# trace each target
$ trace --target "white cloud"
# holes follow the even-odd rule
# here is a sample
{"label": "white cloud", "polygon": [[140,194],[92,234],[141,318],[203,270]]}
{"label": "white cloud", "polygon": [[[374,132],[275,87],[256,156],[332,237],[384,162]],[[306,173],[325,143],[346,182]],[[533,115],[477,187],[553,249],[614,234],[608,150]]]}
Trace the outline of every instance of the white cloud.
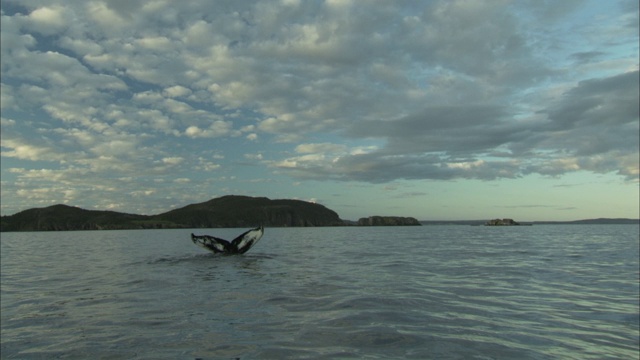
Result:
{"label": "white cloud", "polygon": [[193,110],[189,105],[183,102],[174,100],[175,99],[165,99],[164,101],[164,105],[167,110],[173,113],[182,114],[191,113]]}
{"label": "white cloud", "polygon": [[8,157],[28,160],[35,161],[41,160],[49,158],[49,152],[47,148],[35,146],[24,144],[18,144],[11,140],[5,140],[2,145],[13,150],[7,151],[3,151],[2,156]]}
{"label": "white cloud", "polygon": [[50,36],[58,33],[65,29],[68,25],[70,20],[64,13],[64,8],[60,6],[46,7],[46,6],[35,9],[27,17],[29,26],[39,33]]}
{"label": "white cloud", "polygon": [[261,160],[263,159],[263,155],[259,153],[255,154],[244,154],[244,156],[246,159],[255,160]]}
{"label": "white cloud", "polygon": [[0,109],[7,109],[14,108],[15,106],[15,100],[13,87],[10,86],[3,83],[1,83],[0,86]]}
{"label": "white cloud", "polygon": [[296,147],[295,151],[299,153],[328,153],[343,152],[346,150],[346,146],[341,144],[325,143],[311,143],[309,144],[301,144]]}
{"label": "white cloud", "polygon": [[59,45],[64,48],[72,51],[76,54],[84,59],[85,56],[96,56],[101,55],[104,50],[99,44],[89,39],[79,38],[73,38],[69,36],[62,36],[59,41]]}
{"label": "white cloud", "polygon": [[108,34],[118,33],[127,27],[128,23],[121,15],[109,7],[107,3],[99,1],[90,1],[85,4],[87,14],[94,23],[98,24],[103,31]]}
{"label": "white cloud", "polygon": [[233,131],[231,122],[217,120],[212,122],[209,128],[203,129],[197,126],[189,126],[185,131],[185,135],[189,137],[196,138],[208,138],[219,137],[232,134],[237,136],[237,132]]}
{"label": "white cloud", "polygon": [[173,42],[166,37],[162,36],[158,36],[154,37],[146,37],[135,40],[135,45],[140,46],[140,47],[154,51],[171,51],[173,47]]}
{"label": "white cloud", "polygon": [[183,162],[184,160],[184,158],[176,156],[172,157],[166,157],[162,159],[162,161],[164,164],[173,165],[177,165]]}
{"label": "white cloud", "polygon": [[[203,157],[199,157],[198,160],[198,164],[196,168],[196,169],[201,171],[210,172],[214,170],[217,170],[221,168],[221,165],[208,159]],[[219,156],[214,156],[213,159],[220,160],[224,158]]]}
{"label": "white cloud", "polygon": [[[453,1],[363,3],[339,0],[320,2],[289,0],[249,2],[148,2],[102,1],[73,2],[35,0],[27,2],[5,1],[12,6],[3,7],[1,41],[3,132],[2,155],[25,163],[15,167],[30,168],[29,162],[46,161],[50,169],[68,174],[82,170],[85,178],[108,192],[125,182],[108,183],[105,174],[134,179],[139,174],[169,176],[171,166],[190,167],[192,185],[216,171],[233,177],[234,160],[252,154],[263,179],[269,171],[306,179],[355,181],[381,183],[402,179],[482,179],[515,178],[535,173],[556,176],[572,172],[614,173],[631,180],[638,178],[638,105],[637,20],[637,4],[609,10],[595,21],[585,21],[575,14],[578,9],[594,11],[592,5],[567,0],[560,6],[552,2]],[[88,193],[70,187],[59,190],[57,181],[49,186],[31,186],[42,194],[59,192],[59,199],[81,198]],[[185,184],[176,174],[157,184]],[[105,204],[127,204],[126,197]],[[36,178],[14,173],[26,182]]]}
{"label": "white cloud", "polygon": [[168,97],[173,98],[180,97],[184,97],[189,95],[193,92],[191,90],[183,86],[177,85],[169,87],[168,87],[164,89],[163,94]]}

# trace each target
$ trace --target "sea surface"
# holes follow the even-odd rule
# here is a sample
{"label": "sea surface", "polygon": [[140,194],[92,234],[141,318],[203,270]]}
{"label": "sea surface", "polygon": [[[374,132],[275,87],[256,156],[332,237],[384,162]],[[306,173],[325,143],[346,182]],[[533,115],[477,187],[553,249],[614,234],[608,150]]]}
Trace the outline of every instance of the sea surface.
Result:
{"label": "sea surface", "polygon": [[486,227],[433,225],[418,227],[267,228],[261,241],[244,256],[223,256],[211,254],[191,243],[190,232],[231,239],[246,229],[214,229],[1,233],[1,359],[402,359],[637,359],[639,352],[639,225],[540,225],[517,227]]}

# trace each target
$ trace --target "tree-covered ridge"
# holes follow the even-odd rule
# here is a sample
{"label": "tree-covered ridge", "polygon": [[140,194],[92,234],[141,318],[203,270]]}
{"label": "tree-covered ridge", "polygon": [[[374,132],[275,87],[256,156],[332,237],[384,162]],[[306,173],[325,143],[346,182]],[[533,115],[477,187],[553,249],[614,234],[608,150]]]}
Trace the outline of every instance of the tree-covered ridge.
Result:
{"label": "tree-covered ridge", "polygon": [[106,211],[87,210],[67,205],[55,205],[43,208],[30,209],[8,216],[2,216],[1,231],[42,231],[65,230],[136,229],[173,228],[250,227],[259,225],[280,227],[297,226],[334,226],[345,225],[337,213],[319,204],[298,200],[273,200],[263,197],[251,197],[230,195],[187,206],[156,215],[149,216]]}

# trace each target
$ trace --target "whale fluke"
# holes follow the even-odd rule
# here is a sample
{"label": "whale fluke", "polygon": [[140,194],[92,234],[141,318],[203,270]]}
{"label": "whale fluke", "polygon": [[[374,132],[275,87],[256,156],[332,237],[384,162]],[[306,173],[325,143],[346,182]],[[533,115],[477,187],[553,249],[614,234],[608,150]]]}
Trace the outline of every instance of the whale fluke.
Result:
{"label": "whale fluke", "polygon": [[241,234],[231,241],[207,235],[199,235],[191,234],[191,238],[194,244],[198,245],[214,253],[231,254],[243,254],[246,252],[260,240],[264,232],[264,228],[261,226],[254,229],[249,230]]}

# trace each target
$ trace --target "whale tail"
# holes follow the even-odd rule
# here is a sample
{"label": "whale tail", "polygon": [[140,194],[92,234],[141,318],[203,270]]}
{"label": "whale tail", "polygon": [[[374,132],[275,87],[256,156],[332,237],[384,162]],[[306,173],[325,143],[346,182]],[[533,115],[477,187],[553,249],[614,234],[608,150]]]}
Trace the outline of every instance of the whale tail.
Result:
{"label": "whale tail", "polygon": [[244,254],[259,241],[264,233],[263,225],[256,228],[249,230],[241,234],[230,242],[224,239],[219,238],[207,235],[199,235],[191,234],[191,238],[193,243],[215,253],[232,254]]}
{"label": "whale tail", "polygon": [[237,250],[238,254],[244,254],[260,240],[264,233],[264,229],[263,225],[245,232],[234,239],[231,243]]}
{"label": "whale tail", "polygon": [[222,239],[207,235],[196,235],[192,233],[191,238],[193,243],[215,253],[231,253],[232,250],[231,245],[227,240]]}

